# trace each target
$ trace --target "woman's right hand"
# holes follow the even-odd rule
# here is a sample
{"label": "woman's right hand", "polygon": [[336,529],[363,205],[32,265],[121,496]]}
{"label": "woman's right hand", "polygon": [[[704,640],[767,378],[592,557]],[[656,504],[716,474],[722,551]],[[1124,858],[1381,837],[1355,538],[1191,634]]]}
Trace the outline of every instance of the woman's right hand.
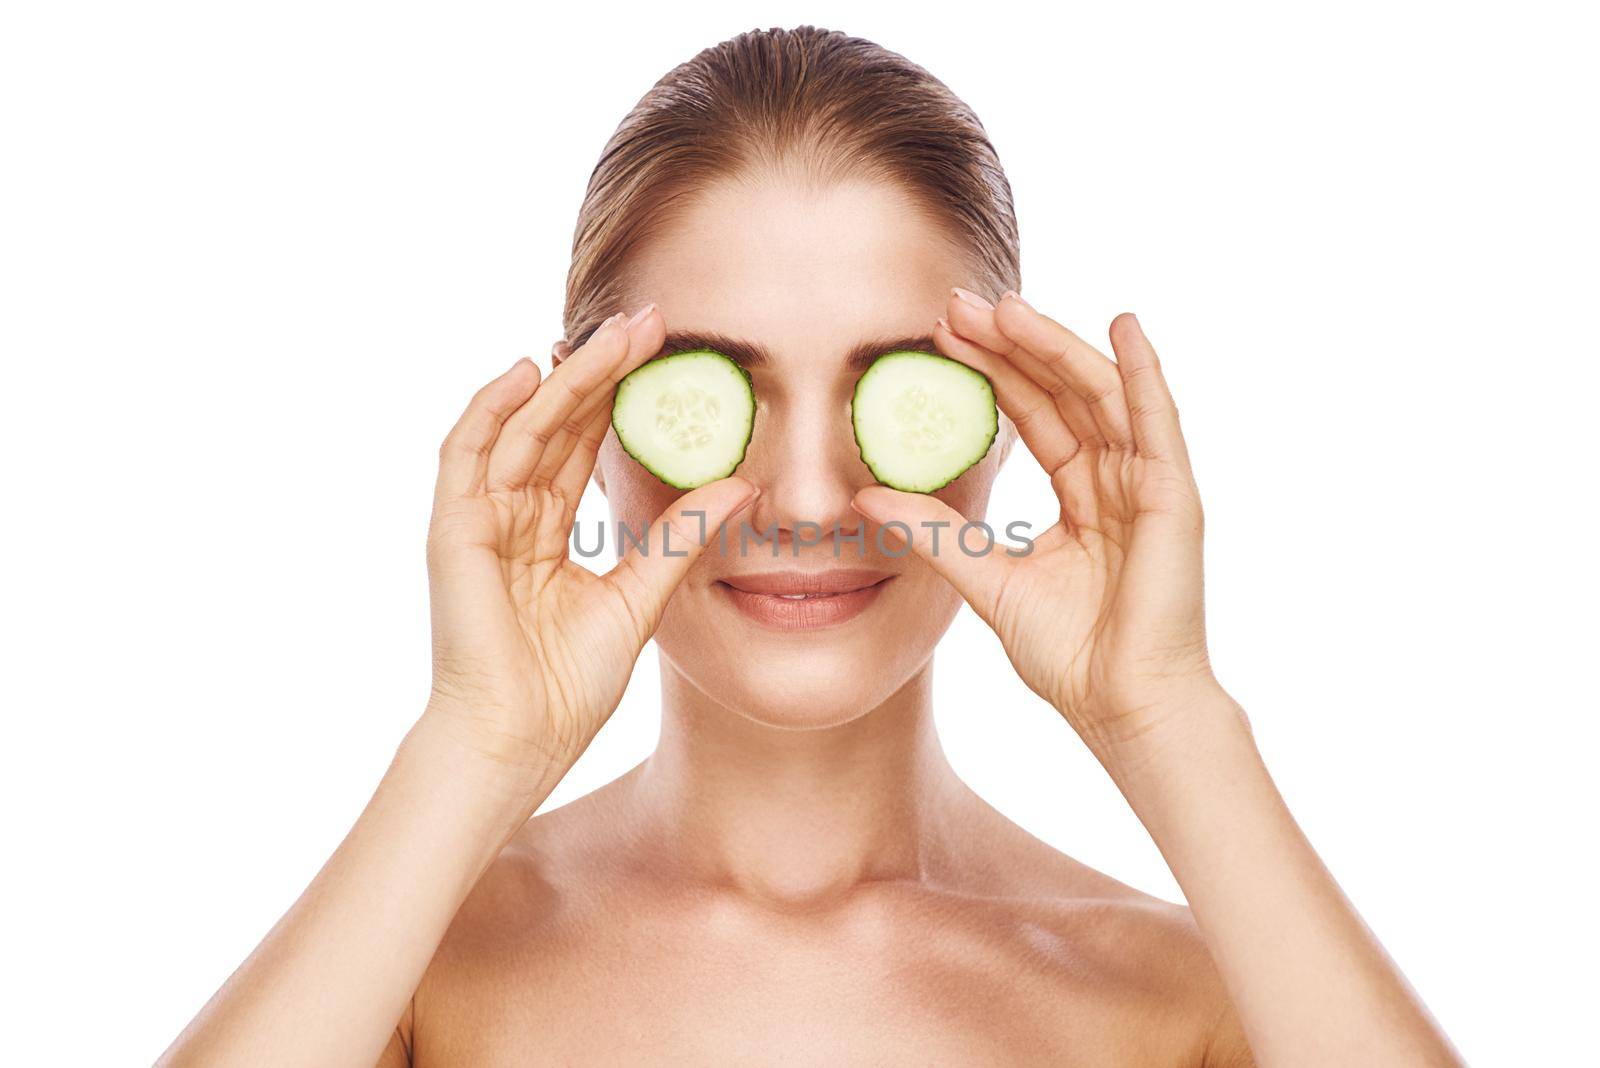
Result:
{"label": "woman's right hand", "polygon": [[[576,760],[620,701],[638,655],[656,627],[674,589],[702,550],[702,539],[755,498],[758,488],[734,476],[698,488],[677,499],[648,529],[647,551],[630,550],[607,574],[597,575],[569,559],[568,548],[577,507],[609,425],[613,393],[620,378],[661,348],[665,329],[661,314],[649,304],[629,322],[618,312],[542,380],[537,365],[525,358],[479,391],[443,444],[428,545],[433,647],[433,689],[424,719],[444,726],[472,749],[513,771],[558,777]],[[664,529],[672,552],[662,552]]]}
{"label": "woman's right hand", "polygon": [[[740,478],[726,478],[679,497],[650,528],[649,552],[633,549],[606,575],[595,575],[567,558],[576,507],[607,429],[616,382],[663,346],[664,324],[652,305],[626,326],[614,315],[544,380],[526,359],[479,391],[443,444],[428,546],[434,651],[432,696],[355,825],[307,889],[164,1055],[162,1065],[348,1064],[405,1063],[411,1025],[407,1007],[461,904],[508,841],[571,765],[619,702],[638,653],[654,631],[671,593],[698,555],[701,509],[708,535],[755,496],[756,487]],[[671,523],[671,556],[659,551],[662,524]]]}

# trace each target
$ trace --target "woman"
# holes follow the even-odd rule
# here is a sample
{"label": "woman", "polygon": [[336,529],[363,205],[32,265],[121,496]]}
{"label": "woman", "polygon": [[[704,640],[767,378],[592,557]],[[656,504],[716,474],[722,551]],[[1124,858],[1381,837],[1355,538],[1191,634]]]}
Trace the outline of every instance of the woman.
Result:
{"label": "woman", "polygon": [[[1132,314],[1111,322],[1112,360],[1022,299],[1010,189],[979,121],[939,82],[903,58],[859,39],[805,27],[748,33],[704,52],[659,81],[612,137],[593,176],[576,233],[563,339],[547,376],[525,359],[479,390],[443,444],[429,544],[435,679],[427,705],[357,823],[309,888],[173,1045],[163,1064],[389,1065],[777,1061],[811,1063],[1456,1064],[1456,1054],[1303,839],[1261,763],[1243,712],[1210,671],[1202,620],[1200,504],[1159,360]],[[956,778],[933,731],[931,653],[964,598],[997,633],[1022,679],[1071,723],[1107,769],[1168,860],[1191,908],[1159,902],[1057,853],[1001,817]],[[1008,421],[987,457],[934,495],[905,494],[873,483],[850,433],[850,391],[865,362],[897,347],[943,352],[987,375]],[[759,399],[754,434],[736,475],[680,494],[622,452],[608,426],[615,383],[653,355],[706,345],[742,359]],[[653,636],[661,654],[662,733],[657,751],[621,779],[557,811],[529,819],[619,703],[638,653]],[[953,552],[933,539],[983,515],[994,476],[1018,436],[1051,476],[1061,519],[1024,554]],[[675,554],[633,547],[602,577],[569,558],[575,504],[592,476],[618,523],[665,533]],[[744,552],[699,532],[739,527],[776,532],[780,551]]]}

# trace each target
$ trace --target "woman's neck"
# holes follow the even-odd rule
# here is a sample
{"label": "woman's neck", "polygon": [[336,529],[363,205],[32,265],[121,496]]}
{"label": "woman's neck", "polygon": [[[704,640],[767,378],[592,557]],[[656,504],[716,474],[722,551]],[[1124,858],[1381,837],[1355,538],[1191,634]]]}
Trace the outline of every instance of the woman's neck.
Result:
{"label": "woman's neck", "polygon": [[657,841],[670,842],[673,867],[686,866],[685,876],[732,887],[768,903],[797,909],[823,904],[870,880],[926,879],[939,868],[952,840],[952,815],[970,794],[948,763],[933,726],[930,663],[878,708],[839,727],[792,731],[761,725],[716,704],[663,658],[662,669],[663,718],[659,746],[633,777],[633,797]]}

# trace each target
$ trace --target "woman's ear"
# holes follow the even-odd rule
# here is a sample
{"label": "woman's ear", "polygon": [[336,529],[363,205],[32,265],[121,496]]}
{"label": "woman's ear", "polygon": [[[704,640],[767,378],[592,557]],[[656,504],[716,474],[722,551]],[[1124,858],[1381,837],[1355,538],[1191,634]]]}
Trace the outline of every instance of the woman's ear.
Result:
{"label": "woman's ear", "polygon": [[[552,357],[552,370],[563,362],[574,351],[566,339],[560,339],[553,344],[551,353]],[[603,472],[597,461],[592,477],[602,494],[606,493]]]}

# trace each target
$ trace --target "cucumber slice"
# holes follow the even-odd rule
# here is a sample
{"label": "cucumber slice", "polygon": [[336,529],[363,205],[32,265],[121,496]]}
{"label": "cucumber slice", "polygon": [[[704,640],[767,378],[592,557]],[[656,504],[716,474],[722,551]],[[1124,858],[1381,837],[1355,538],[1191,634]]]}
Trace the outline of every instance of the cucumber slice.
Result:
{"label": "cucumber slice", "polygon": [[622,378],[615,393],[611,419],[623,449],[662,481],[677,489],[690,489],[730,475],[744,458],[753,427],[754,397],[751,379],[743,368],[723,354],[707,349],[670,354],[647,361]]}
{"label": "cucumber slice", "polygon": [[943,487],[985,457],[998,432],[998,412],[992,385],[983,374],[945,355],[914,351],[898,351],[879,356],[857,381],[852,401],[852,422],[860,455],[878,482],[899,490],[927,493]]}

